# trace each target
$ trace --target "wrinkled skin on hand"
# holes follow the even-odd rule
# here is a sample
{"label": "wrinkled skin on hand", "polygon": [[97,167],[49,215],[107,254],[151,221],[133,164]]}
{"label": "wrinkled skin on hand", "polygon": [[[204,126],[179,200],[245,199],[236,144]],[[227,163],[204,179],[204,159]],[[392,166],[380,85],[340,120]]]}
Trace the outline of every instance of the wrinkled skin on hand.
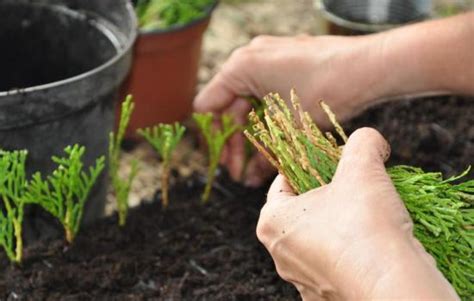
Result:
{"label": "wrinkled skin on hand", "polygon": [[[320,126],[330,125],[317,105],[319,99],[325,99],[341,120],[345,120],[363,108],[362,101],[373,99],[376,95],[375,83],[379,82],[371,68],[366,67],[363,74],[345,69],[348,61],[357,61],[363,65],[370,66],[364,62],[369,59],[374,48],[368,40],[355,37],[333,37],[329,36],[313,37],[303,35],[295,37],[277,37],[263,36],[255,38],[250,44],[235,51],[219,72],[195,99],[194,107],[197,112],[231,113],[241,125],[247,124],[247,116],[251,108],[250,103],[242,96],[253,96],[260,99],[272,91],[278,93],[285,99],[289,99],[289,91],[295,87],[302,100],[303,109],[310,112]],[[234,180],[241,180],[245,152],[243,135],[238,134],[231,139],[224,151],[222,162],[229,170]],[[259,153],[250,161],[243,179],[248,186],[259,186],[276,172]],[[361,86],[372,87],[369,89],[360,89]]]}
{"label": "wrinkled skin on hand", "polygon": [[389,145],[377,131],[366,128],[357,131],[350,137],[332,182],[327,185],[298,196],[295,195],[283,176],[278,176],[269,190],[267,203],[262,209],[257,229],[257,236],[267,249],[273,258],[279,275],[296,286],[304,300],[347,300],[390,299],[459,300],[453,288],[436,268],[434,260],[425,250],[412,233],[413,225],[408,213],[385,170],[384,161],[389,157]]}

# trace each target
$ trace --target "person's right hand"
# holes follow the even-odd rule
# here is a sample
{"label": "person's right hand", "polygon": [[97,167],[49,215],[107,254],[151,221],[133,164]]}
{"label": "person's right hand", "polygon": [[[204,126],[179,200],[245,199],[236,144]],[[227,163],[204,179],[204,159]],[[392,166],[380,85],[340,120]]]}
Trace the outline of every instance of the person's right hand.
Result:
{"label": "person's right hand", "polygon": [[274,182],[268,194],[267,202],[261,212],[257,228],[257,236],[273,257],[277,270],[281,277],[295,285],[305,300],[458,300],[455,291],[437,268],[434,260],[413,235],[413,223],[389,176],[385,169],[384,162],[389,156],[389,145],[378,132],[372,129],[365,128],[358,130],[351,135],[345,147],[335,175],[331,183],[300,195],[295,195],[284,177],[280,175]]}
{"label": "person's right hand", "polygon": [[[318,100],[323,99],[330,105],[340,119],[345,120],[363,107],[362,103],[377,97],[378,90],[375,84],[380,82],[368,61],[378,48],[374,37],[334,37],[330,36],[312,37],[308,36],[288,37],[276,37],[262,36],[254,39],[249,45],[236,50],[212,81],[196,97],[194,107],[197,112],[231,113],[239,124],[247,124],[247,115],[250,110],[250,104],[242,96],[253,96],[260,99],[272,91],[278,93],[288,101],[290,89],[295,88],[302,101],[302,107],[312,115],[321,126],[329,125],[318,106]],[[224,151],[222,163],[227,166],[233,179],[238,180],[242,174],[244,158],[244,136],[236,135],[230,141]],[[244,177],[245,183],[251,186],[258,186],[275,172],[261,155],[256,155],[248,164],[247,173]],[[351,69],[351,66],[363,66],[363,68]]]}

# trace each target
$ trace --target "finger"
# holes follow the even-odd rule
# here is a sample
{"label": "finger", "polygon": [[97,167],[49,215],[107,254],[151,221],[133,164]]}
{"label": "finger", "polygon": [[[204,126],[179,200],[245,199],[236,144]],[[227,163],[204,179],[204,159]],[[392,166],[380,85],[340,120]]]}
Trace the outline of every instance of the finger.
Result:
{"label": "finger", "polygon": [[243,98],[239,97],[234,99],[234,100],[224,112],[225,114],[229,114],[233,117],[235,122],[240,125],[244,125],[247,124],[248,116],[252,106],[251,106],[250,102]]}
{"label": "finger", "polygon": [[228,143],[228,155],[226,165],[228,167],[231,178],[235,181],[240,181],[242,176],[242,172],[244,167],[245,161],[245,143],[244,136],[240,133],[238,133],[233,135],[230,139]]}
{"label": "finger", "polygon": [[193,104],[194,106],[194,110],[198,112],[221,112],[230,106],[239,95],[253,95],[252,90],[247,82],[252,82],[248,79],[251,75],[250,69],[254,67],[250,62],[250,57],[249,52],[244,49],[238,49],[223,66],[221,70],[210,82],[196,97]]}
{"label": "finger", "polygon": [[[238,132],[233,135],[226,144],[221,158],[221,164],[227,167],[231,178],[235,181],[241,181],[242,171],[244,167],[246,153],[245,152],[245,139],[239,130]],[[251,106],[249,102],[242,98],[237,98],[224,113],[232,116],[235,122],[240,125],[246,124],[247,116],[251,108]]]}
{"label": "finger", "polygon": [[336,181],[341,178],[345,181],[371,181],[370,177],[376,173],[381,173],[386,174],[385,170],[384,163],[389,157],[390,153],[390,147],[386,141],[379,132],[371,128],[362,128],[355,131],[349,138],[345,146],[333,180]]}
{"label": "finger", "polygon": [[256,188],[261,186],[266,183],[269,179],[275,175],[276,170],[261,153],[256,153],[250,160],[247,165],[246,170],[244,177],[245,180],[244,183],[245,186],[252,187]]}
{"label": "finger", "polygon": [[230,152],[229,147],[228,145],[224,145],[221,155],[221,157],[219,163],[224,166],[228,167],[228,164],[230,156],[229,154]]}
{"label": "finger", "polygon": [[288,198],[296,196],[296,195],[284,176],[282,175],[278,175],[275,179],[270,188],[267,197],[267,203],[282,201]]}

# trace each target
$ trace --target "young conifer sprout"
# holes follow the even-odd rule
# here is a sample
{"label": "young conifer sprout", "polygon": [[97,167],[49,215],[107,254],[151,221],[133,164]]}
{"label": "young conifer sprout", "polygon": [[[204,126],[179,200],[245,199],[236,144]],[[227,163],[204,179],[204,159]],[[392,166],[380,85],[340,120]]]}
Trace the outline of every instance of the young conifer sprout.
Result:
{"label": "young conifer sprout", "polygon": [[162,206],[166,209],[169,204],[169,178],[172,155],[178,144],[181,140],[185,132],[185,127],[176,122],[174,125],[168,124],[160,124],[151,128],[139,129],[138,133],[146,139],[153,147],[160,156],[162,163],[161,185],[162,197]]}
{"label": "young conifer sprout", "polygon": [[212,113],[199,114],[195,113],[193,117],[201,131],[206,141],[208,148],[208,153],[209,163],[206,187],[202,196],[203,203],[207,203],[209,199],[211,190],[223,148],[228,139],[240,128],[234,121],[232,117],[224,114],[221,119],[221,128],[217,128],[213,127],[214,117]]}
{"label": "young conifer sprout", "polygon": [[117,133],[111,132],[109,135],[109,175],[117,202],[119,221],[119,226],[125,226],[128,213],[129,205],[128,203],[131,186],[138,172],[138,160],[132,160],[131,165],[131,170],[126,180],[119,177],[120,162],[121,146],[132,114],[135,106],[131,95],[129,94],[121,106],[121,112],[118,129]]}
{"label": "young conifer sprout", "polygon": [[[471,298],[474,294],[474,266],[472,262],[474,254],[474,180],[463,182],[458,181],[470,171],[468,170],[459,176],[444,180],[440,173],[427,173],[418,168],[406,166],[397,166],[386,169],[414,222],[414,235],[435,259],[440,270],[451,283],[462,298]],[[341,155],[342,147],[330,133],[322,133],[307,113],[302,110],[296,94],[291,92],[293,113],[279,94],[270,94],[264,98],[265,110],[263,119],[252,112],[249,119],[253,126],[252,131],[245,131],[246,136],[287,179],[295,192],[300,194],[329,183],[334,174]],[[321,101],[321,107],[328,117],[343,142],[347,141],[347,137],[328,106]]]}
{"label": "young conifer sprout", "polygon": [[24,215],[25,195],[25,190],[27,187],[25,164],[27,156],[27,151],[14,151],[10,152],[4,151],[0,151],[0,197],[3,202],[4,212],[0,207],[0,244],[5,251],[10,261],[17,264],[21,263],[23,250],[22,229],[22,224]]}
{"label": "young conifer sprout", "polygon": [[85,147],[74,145],[65,148],[66,157],[58,157],[54,156],[52,159],[58,166],[45,180],[39,172],[34,174],[29,184],[25,199],[30,203],[36,204],[40,206],[60,221],[63,226],[65,232],[65,236],[68,243],[73,243],[81,224],[84,206],[87,200],[91,190],[105,166],[105,159],[103,156],[97,159],[94,166],[89,167],[88,172],[84,171],[84,166],[82,159],[85,152]]}

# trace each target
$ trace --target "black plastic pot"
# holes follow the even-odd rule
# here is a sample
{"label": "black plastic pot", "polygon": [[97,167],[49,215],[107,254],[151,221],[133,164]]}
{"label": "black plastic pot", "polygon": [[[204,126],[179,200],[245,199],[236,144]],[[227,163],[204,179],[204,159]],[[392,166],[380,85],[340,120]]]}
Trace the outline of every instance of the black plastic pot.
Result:
{"label": "black plastic pot", "polygon": [[[86,146],[85,165],[91,165],[97,157],[107,154],[108,136],[114,125],[114,103],[117,99],[120,86],[127,75],[131,64],[131,48],[136,37],[136,20],[132,5],[126,0],[100,0],[96,1],[74,0],[0,0],[0,149],[25,149],[29,150],[28,172],[40,171],[47,174],[55,167],[50,158],[54,155],[61,155],[65,146],[77,143]],[[25,220],[25,239],[30,240],[54,235],[49,216],[37,209],[28,210]],[[107,187],[107,177],[104,171],[87,204],[83,222],[91,221],[103,214]]]}
{"label": "black plastic pot", "polygon": [[432,0],[333,0],[314,0],[315,6],[321,13],[328,23],[328,33],[338,35],[355,35],[371,33],[391,29],[402,25],[423,20],[430,17],[432,8]]}

